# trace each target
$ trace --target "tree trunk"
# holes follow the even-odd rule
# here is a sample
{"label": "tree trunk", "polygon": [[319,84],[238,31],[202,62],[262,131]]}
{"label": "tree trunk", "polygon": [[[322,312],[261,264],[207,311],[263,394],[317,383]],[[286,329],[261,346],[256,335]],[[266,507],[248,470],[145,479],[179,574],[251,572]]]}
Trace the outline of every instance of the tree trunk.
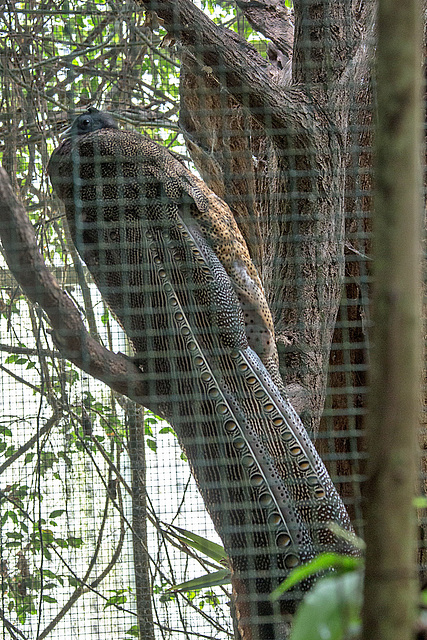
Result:
{"label": "tree trunk", "polygon": [[422,127],[421,112],[421,53],[420,5],[417,0],[402,5],[397,0],[380,0],[378,7],[377,87],[378,95],[378,122],[376,130],[376,190],[374,218],[374,251],[373,342],[368,430],[369,444],[366,520],[366,557],[363,640],[409,640],[414,637],[417,600],[414,494],[417,477],[417,435],[419,424],[420,394],[419,387],[421,368],[420,285],[421,187],[422,181],[420,148]]}
{"label": "tree trunk", "polygon": [[[356,205],[344,199],[345,187],[360,160],[348,154],[347,145],[351,141],[348,125],[370,119],[370,109],[360,100],[357,113],[348,109],[361,91],[359,81],[368,77],[367,62],[371,49],[366,44],[372,25],[371,13],[366,6],[363,14],[349,11],[347,2],[295,3],[296,24],[294,44],[290,14],[273,3],[257,3],[256,10],[248,3],[239,3],[247,18],[268,37],[272,28],[277,60],[281,61],[281,70],[269,65],[234,34],[217,26],[185,0],[173,11],[168,1],[155,6],[141,1],[147,8],[152,7],[164,21],[169,32],[179,37],[184,49],[182,58],[180,123],[193,159],[206,183],[231,206],[261,275],[274,316],[281,368],[290,398],[311,434],[317,434],[324,404],[331,343],[342,293],[345,269],[345,210]],[[306,43],[316,35],[316,55],[309,60]],[[292,43],[294,47],[293,74],[290,70]],[[366,35],[361,44],[354,46],[361,32]],[[363,370],[364,356],[356,355]]]}

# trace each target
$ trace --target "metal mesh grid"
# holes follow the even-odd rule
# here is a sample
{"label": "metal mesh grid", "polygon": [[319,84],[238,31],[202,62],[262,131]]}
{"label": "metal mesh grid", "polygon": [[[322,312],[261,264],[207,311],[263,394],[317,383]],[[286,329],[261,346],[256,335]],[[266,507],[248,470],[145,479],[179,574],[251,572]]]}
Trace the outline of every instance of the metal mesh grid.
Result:
{"label": "metal mesh grid", "polygon": [[[230,615],[231,585],[198,588],[193,584],[177,593],[169,588],[223,566],[205,555],[206,541],[192,547],[191,533],[221,544],[176,438],[186,442],[191,465],[199,464],[199,481],[221,497],[210,513],[227,513],[222,529],[233,531],[234,524],[223,485],[210,487],[202,471],[212,464],[198,459],[207,434],[189,429],[179,406],[183,379],[172,374],[167,391],[160,391],[149,363],[158,361],[158,310],[149,297],[143,340],[114,307],[116,297],[124,294],[123,308],[132,309],[134,290],[111,290],[111,304],[128,336],[105,303],[76,250],[58,195],[52,193],[46,172],[49,159],[68,120],[93,105],[115,116],[123,130],[141,132],[171,151],[230,206],[261,278],[274,321],[281,374],[289,396],[318,450],[359,534],[363,538],[362,483],[366,470],[365,426],[371,290],[372,133],[372,90],[368,69],[373,57],[373,34],[368,4],[303,2],[296,5],[295,56],[291,63],[294,16],[287,3],[274,5],[275,24],[249,3],[200,3],[201,9],[219,29],[208,35],[219,42],[214,54],[202,38],[194,41],[181,24],[171,29],[168,3],[134,5],[75,2],[66,5],[4,6],[0,26],[5,38],[0,50],[3,143],[2,163],[28,212],[48,266],[77,305],[91,334],[111,350],[133,356],[132,337],[139,344],[138,363],[149,367],[147,404],[155,398],[160,411],[167,394],[174,429],[70,364],[52,340],[46,314],[24,297],[3,261],[1,269],[2,392],[0,536],[3,637],[70,637],[212,638],[239,637]],[[100,275],[111,270],[106,252],[119,239],[119,252],[129,252],[129,238],[117,237],[117,225],[105,224],[103,203],[97,191],[99,208],[95,224]],[[244,62],[249,51],[237,36],[259,51],[259,77],[246,70],[246,84],[234,86],[236,77],[221,43]],[[301,101],[301,114],[280,119],[281,99],[293,76],[296,98],[300,85],[314,103]],[[256,526],[243,518],[249,544],[240,552],[251,580],[258,577]],[[292,606],[283,613],[276,604],[267,615],[285,620],[282,628],[260,630],[262,639],[282,637]],[[228,440],[219,438],[217,474],[224,479],[229,472]],[[191,420],[202,423],[207,406],[198,397],[193,386]],[[180,276],[183,296],[194,288],[194,259],[185,280]],[[265,92],[271,107],[262,96],[262,73],[275,79]],[[184,356],[175,344],[166,354],[171,363]],[[185,220],[194,214],[181,193],[181,213]],[[95,181],[98,185],[103,162],[94,153]],[[82,160],[77,156],[71,179],[76,183]],[[248,609],[252,618],[265,615],[255,604]],[[77,211],[85,207],[80,192],[73,200]],[[270,572],[277,570],[277,551],[272,550]],[[333,85],[345,67],[345,87]],[[78,228],[73,237],[81,254],[80,237]],[[121,168],[114,179],[127,184]],[[167,207],[170,202],[163,189],[160,200]],[[163,340],[172,329],[170,324],[160,332]],[[276,577],[286,577],[282,566]]]}

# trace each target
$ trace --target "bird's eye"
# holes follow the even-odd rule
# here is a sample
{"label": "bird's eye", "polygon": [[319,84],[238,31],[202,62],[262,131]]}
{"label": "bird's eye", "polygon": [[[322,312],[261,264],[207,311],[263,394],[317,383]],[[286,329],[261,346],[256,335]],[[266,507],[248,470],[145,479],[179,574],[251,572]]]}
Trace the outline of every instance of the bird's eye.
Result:
{"label": "bird's eye", "polygon": [[85,117],[87,118],[82,119],[80,124],[82,128],[87,128],[89,127],[91,123],[91,119],[89,117]]}

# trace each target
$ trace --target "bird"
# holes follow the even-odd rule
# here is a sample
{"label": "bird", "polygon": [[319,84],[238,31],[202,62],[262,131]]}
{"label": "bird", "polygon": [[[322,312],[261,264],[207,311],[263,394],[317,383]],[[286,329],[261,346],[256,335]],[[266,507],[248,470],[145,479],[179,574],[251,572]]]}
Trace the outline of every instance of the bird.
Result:
{"label": "bird", "polygon": [[[150,390],[144,404],[165,416],[174,426],[208,510],[228,554],[232,572],[256,609],[259,640],[280,638],[282,632],[275,628],[269,595],[291,569],[312,559],[319,551],[331,550],[358,556],[360,551],[350,542],[329,529],[330,521],[352,533],[350,519],[321,459],[285,393],[278,371],[273,322],[259,275],[250,258],[249,251],[228,206],[167,149],[139,133],[120,129],[111,115],[93,108],[78,116],[50,158],[48,172],[55,192],[63,202],[73,241],[99,289],[134,346],[135,357]],[[282,611],[293,611],[299,598],[295,591],[283,597]],[[307,579],[302,588],[310,588],[312,581]]]}
{"label": "bird", "polygon": [[[258,272],[251,259],[247,245],[229,207],[223,200],[207,187],[205,183],[190,172],[183,163],[150,140],[130,131],[122,131],[120,135],[123,145],[145,145],[147,157],[155,158],[155,162],[145,163],[144,170],[156,178],[162,178],[169,171],[168,179],[164,183],[166,195],[173,199],[175,192],[181,190],[194,200],[195,206],[191,207],[190,216],[194,218],[229,276],[243,312],[246,334],[250,346],[258,355],[283,395],[287,394],[279,371],[279,362],[272,316]],[[62,137],[69,139],[102,130],[118,130],[118,125],[109,113],[99,111],[91,106],[87,112],[76,118],[73,124]]]}

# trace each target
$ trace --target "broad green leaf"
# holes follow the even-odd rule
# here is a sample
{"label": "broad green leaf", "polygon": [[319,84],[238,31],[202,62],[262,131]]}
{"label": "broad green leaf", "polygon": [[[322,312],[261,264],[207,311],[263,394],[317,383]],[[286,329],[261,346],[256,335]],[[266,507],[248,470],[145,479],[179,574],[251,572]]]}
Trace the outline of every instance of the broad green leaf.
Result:
{"label": "broad green leaf", "polygon": [[53,603],[57,603],[57,601],[54,597],[46,595],[44,595],[43,594],[42,599],[44,602]]}
{"label": "broad green leaf", "polygon": [[50,570],[48,569],[43,569],[42,572],[44,577],[48,577],[52,579],[57,579],[57,575]]}
{"label": "broad green leaf", "polygon": [[167,427],[163,427],[159,430],[159,434],[172,433],[174,436],[175,434],[175,432],[173,428],[169,426],[165,426]]}
{"label": "broad green leaf", "polygon": [[139,638],[139,630],[138,625],[132,625],[126,632],[125,631],[126,635],[130,635],[134,637]]}
{"label": "broad green leaf", "polygon": [[68,546],[68,542],[62,538],[58,538],[60,537],[56,538],[55,537],[55,541],[58,546],[62,548],[67,548]]}
{"label": "broad green leaf", "polygon": [[69,584],[74,587],[79,587],[81,586],[81,582],[73,576],[67,576]]}
{"label": "broad green leaf", "polygon": [[287,590],[306,579],[322,571],[333,569],[337,570],[341,572],[355,570],[359,568],[363,565],[363,559],[352,557],[330,552],[317,555],[312,561],[303,565],[296,567],[290,574],[271,594],[270,598],[274,601],[278,599]]}
{"label": "broad green leaf", "polygon": [[104,609],[110,606],[125,604],[127,601],[127,596],[123,595],[116,595],[111,597],[110,597],[104,606]]}
{"label": "broad green leaf", "polygon": [[[177,538],[182,542],[196,549],[213,560],[220,563],[225,561],[227,558],[224,548],[220,545],[198,535],[171,524],[171,528],[167,532]],[[174,528],[178,533],[173,532]]]}
{"label": "broad green leaf", "polygon": [[21,533],[17,532],[6,532],[6,537],[19,540],[23,539],[23,535]]}
{"label": "broad green leaf", "polygon": [[147,446],[155,453],[157,453],[157,443],[155,440],[149,439],[147,437],[146,442]]}
{"label": "broad green leaf", "polygon": [[55,510],[50,513],[49,518],[52,519],[59,517],[65,512],[65,509],[58,509],[60,510]]}
{"label": "broad green leaf", "polygon": [[180,591],[195,590],[213,587],[231,583],[231,572],[227,569],[222,569],[217,571],[216,571],[182,583],[169,588],[168,591]]}
{"label": "broad green leaf", "polygon": [[362,603],[362,591],[363,581],[362,572],[354,571],[343,575],[329,576],[321,579],[305,597],[297,612],[291,633],[290,640],[349,640],[360,631],[360,619]]}
{"label": "broad green leaf", "polygon": [[74,548],[78,548],[82,546],[83,544],[83,540],[81,539],[83,538],[70,536],[67,540],[69,545]]}

